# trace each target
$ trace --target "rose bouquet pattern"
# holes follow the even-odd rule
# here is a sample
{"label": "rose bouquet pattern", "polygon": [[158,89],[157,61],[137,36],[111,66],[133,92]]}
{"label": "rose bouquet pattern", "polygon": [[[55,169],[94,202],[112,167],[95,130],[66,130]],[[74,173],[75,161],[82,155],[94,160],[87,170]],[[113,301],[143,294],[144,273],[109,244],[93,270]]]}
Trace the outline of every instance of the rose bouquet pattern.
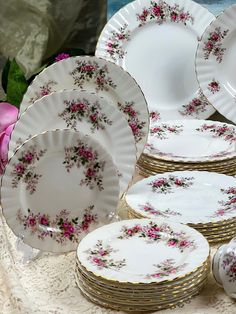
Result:
{"label": "rose bouquet pattern", "polygon": [[38,150],[36,146],[37,145],[33,145],[28,148],[27,149],[22,151],[20,157],[18,157],[18,162],[13,164],[13,170],[11,173],[12,178],[13,176],[12,183],[12,188],[17,188],[20,182],[24,182],[26,185],[26,190],[31,194],[33,194],[36,190],[39,178],[43,177],[42,176],[42,175],[35,172],[35,162],[40,160],[46,152],[46,148],[45,150]]}
{"label": "rose bouquet pattern", "polygon": [[142,139],[145,135],[145,133],[143,130],[144,126],[145,128],[146,122],[144,121],[142,121],[140,112],[136,111],[134,106],[134,102],[125,102],[125,104],[118,103],[118,107],[122,113],[123,112],[126,115],[129,125],[132,130],[135,140],[136,143],[142,140]]}
{"label": "rose bouquet pattern", "polygon": [[87,99],[83,99],[78,99],[70,101],[66,100],[64,102],[65,108],[59,115],[65,122],[67,126],[75,130],[77,130],[76,126],[78,121],[86,120],[91,126],[90,128],[93,133],[96,130],[104,130],[106,125],[112,125],[112,121],[103,113],[102,114],[102,109],[99,101],[95,101],[94,103],[90,103]]}
{"label": "rose bouquet pattern", "polygon": [[229,282],[235,282],[236,280],[236,256],[234,251],[230,251],[224,255],[224,258],[222,262],[221,266],[225,271],[226,269],[226,274],[229,278]]}
{"label": "rose bouquet pattern", "polygon": [[43,85],[39,87],[39,91],[35,92],[35,96],[30,98],[29,103],[32,104],[37,100],[43,97],[44,96],[48,95],[56,90],[52,89],[54,88],[52,87],[58,84],[56,81],[50,80]]}
{"label": "rose bouquet pattern", "polygon": [[160,125],[152,127],[151,126],[150,132],[151,136],[155,136],[155,138],[157,138],[161,140],[166,139],[168,139],[168,134],[174,134],[179,135],[183,130],[183,125],[176,125],[160,124]]}
{"label": "rose bouquet pattern", "polygon": [[204,112],[206,111],[209,104],[207,100],[201,91],[199,97],[197,97],[193,99],[187,104],[182,106],[182,109],[178,111],[184,116],[197,116],[200,112]]}
{"label": "rose bouquet pattern", "polygon": [[204,43],[203,52],[204,50],[204,59],[209,59],[210,55],[216,57],[216,61],[219,63],[221,63],[225,52],[226,50],[227,49],[223,47],[222,41],[228,33],[229,31],[228,29],[222,31],[220,27],[216,27],[209,35],[207,39]]}
{"label": "rose bouquet pattern", "polygon": [[90,229],[91,225],[97,223],[97,214],[93,214],[94,205],[87,207],[83,212],[82,217],[77,217],[71,218],[71,212],[65,209],[61,210],[57,216],[51,218],[49,214],[36,213],[28,209],[27,215],[26,213],[25,215],[21,209],[18,210],[17,219],[20,224],[23,224],[24,230],[28,230],[32,235],[36,235],[39,239],[43,240],[46,238],[50,238],[63,245],[70,241],[74,243],[78,243],[80,239],[80,235],[83,233],[87,233]]}
{"label": "rose bouquet pattern", "polygon": [[213,138],[222,138],[226,141],[230,142],[231,143],[236,142],[236,128],[232,126],[230,126],[226,124],[219,125],[215,124],[203,124],[201,127],[196,129],[197,131],[202,132],[206,132],[210,134],[212,134]]}
{"label": "rose bouquet pattern", "polygon": [[96,87],[96,91],[107,91],[111,88],[114,89],[116,88],[116,84],[114,83],[112,79],[109,75],[109,73],[107,65],[101,66],[96,62],[87,60],[88,61],[83,61],[77,60],[76,63],[77,65],[75,69],[70,73],[72,76],[74,80],[74,84],[80,88],[83,88],[85,83],[90,81],[94,83]]}
{"label": "rose bouquet pattern", "polygon": [[182,271],[186,266],[187,264],[185,263],[181,265],[175,266],[174,267],[175,263],[174,259],[167,259],[163,261],[156,265],[153,266],[157,268],[157,270],[155,273],[146,275],[148,276],[145,277],[149,279],[154,278],[164,278],[169,276],[172,274],[177,274],[177,273]]}
{"label": "rose bouquet pattern", "polygon": [[220,91],[220,85],[219,81],[214,80],[216,79],[211,79],[213,80],[208,84],[208,90],[211,91],[212,95],[213,94]]}
{"label": "rose bouquet pattern", "polygon": [[221,217],[227,214],[228,213],[235,212],[236,210],[236,187],[230,187],[226,189],[221,189],[221,193],[224,194],[226,194],[228,198],[227,201],[218,201],[218,203],[222,206],[210,217]]}
{"label": "rose bouquet pattern", "polygon": [[188,21],[189,23],[193,24],[194,23],[194,19],[192,15],[187,11],[183,10],[185,9],[180,7],[177,3],[171,6],[164,1],[151,1],[149,7],[145,7],[140,14],[137,14],[137,19],[139,23],[139,27],[143,26],[144,25],[148,22],[153,20],[158,24],[160,25],[167,22],[181,23],[185,25],[186,25]]}
{"label": "rose bouquet pattern", "polygon": [[117,261],[112,258],[111,257],[112,253],[118,252],[115,250],[109,245],[104,246],[103,242],[99,239],[94,247],[95,248],[90,249],[84,252],[88,255],[87,256],[88,260],[99,269],[114,269],[118,270],[125,266],[127,264],[126,263],[125,259],[119,260],[117,260]]}
{"label": "rose bouquet pattern", "polygon": [[124,57],[125,53],[125,52],[122,46],[126,41],[130,40],[130,38],[131,32],[127,29],[128,25],[126,24],[125,24],[121,27],[120,27],[118,31],[112,31],[108,41],[106,44],[106,51],[115,62],[118,57],[118,59],[122,59]]}
{"label": "rose bouquet pattern", "polygon": [[105,161],[99,161],[99,157],[98,152],[88,145],[81,140],[78,140],[76,146],[70,147],[64,147],[65,155],[65,159],[63,162],[67,171],[70,172],[73,167],[77,167],[79,170],[82,166],[84,169],[83,173],[85,178],[80,180],[80,185],[83,186],[83,185],[87,186],[91,189],[98,187],[99,191],[104,190],[103,183],[103,175],[102,175],[105,165]]}
{"label": "rose bouquet pattern", "polygon": [[141,226],[143,225],[137,224],[132,227],[123,226],[117,239],[129,239],[135,236],[144,239],[148,243],[157,243],[161,241],[165,243],[168,247],[176,248],[182,253],[187,249],[194,250],[196,247],[196,242],[189,240],[189,239],[185,232],[182,231],[178,232],[174,232],[171,227],[167,224],[162,223],[161,225],[151,221],[147,225]]}
{"label": "rose bouquet pattern", "polygon": [[154,180],[147,184],[150,185],[152,188],[152,192],[157,193],[165,194],[169,193],[173,193],[173,190],[177,188],[181,188],[186,189],[190,187],[194,182],[193,183],[194,178],[192,177],[179,177],[172,175],[167,176],[169,177],[161,177]]}
{"label": "rose bouquet pattern", "polygon": [[139,209],[145,213],[152,214],[150,215],[164,217],[170,218],[168,217],[172,216],[181,216],[181,214],[175,211],[169,209],[165,210],[159,210],[155,208],[148,202],[144,203],[146,204],[140,204],[138,205]]}

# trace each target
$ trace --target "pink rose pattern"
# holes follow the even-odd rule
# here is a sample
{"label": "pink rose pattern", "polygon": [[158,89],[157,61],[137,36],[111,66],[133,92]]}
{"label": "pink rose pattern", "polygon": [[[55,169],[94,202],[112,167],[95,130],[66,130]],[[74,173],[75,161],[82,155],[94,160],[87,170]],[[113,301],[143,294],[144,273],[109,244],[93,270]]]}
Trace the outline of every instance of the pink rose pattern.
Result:
{"label": "pink rose pattern", "polygon": [[181,216],[181,214],[179,212],[173,211],[169,209],[165,210],[159,210],[155,208],[148,202],[147,202],[143,205],[144,204],[140,204],[138,205],[139,209],[143,211],[145,215],[145,213],[147,213],[153,215],[154,217],[159,216],[170,218],[168,217],[172,216]]}
{"label": "pink rose pattern", "polygon": [[155,122],[161,119],[160,114],[159,112],[155,111],[151,111],[149,115],[150,119],[151,122]]}
{"label": "pink rose pattern", "polygon": [[140,27],[144,25],[148,22],[153,20],[157,21],[155,22],[160,25],[166,22],[183,23],[185,26],[189,21],[192,25],[194,23],[194,19],[187,10],[185,13],[184,8],[180,8],[179,4],[175,4],[172,6],[168,4],[164,1],[151,1],[151,5],[147,8],[143,8],[141,14],[137,14],[137,19],[139,23],[139,27]]}
{"label": "pink rose pattern", "polygon": [[155,148],[153,144],[151,144],[147,143],[145,146],[145,150],[149,152],[150,154],[157,155],[163,157],[174,157],[174,154],[170,153],[166,153],[159,150],[160,149]]}
{"label": "pink rose pattern", "polygon": [[103,112],[102,114],[102,109],[98,101],[91,103],[85,99],[82,100],[80,99],[70,101],[66,100],[64,102],[65,108],[58,116],[62,118],[66,123],[67,127],[77,130],[76,125],[78,121],[86,120],[91,126],[90,128],[92,132],[101,129],[101,130],[105,129],[105,125],[112,125],[112,121],[108,119],[108,118]]}
{"label": "pink rose pattern", "polygon": [[30,97],[29,103],[32,104],[37,100],[43,97],[44,96],[48,95],[55,91],[53,88],[53,86],[58,84],[58,83],[52,80],[49,80],[48,82],[43,85],[39,87],[39,91],[35,92],[35,96],[31,98]]}
{"label": "pink rose pattern", "polygon": [[126,116],[130,127],[131,127],[135,140],[136,144],[137,143],[142,140],[142,139],[145,135],[145,133],[143,130],[146,124],[146,122],[141,120],[142,116],[141,118],[141,113],[134,109],[134,102],[125,102],[125,104],[118,103],[118,107],[122,113],[124,113]]}
{"label": "pink rose pattern", "polygon": [[101,240],[98,240],[94,248],[88,250],[84,252],[88,254],[88,260],[99,269],[114,269],[118,270],[125,266],[127,264],[126,263],[125,259],[120,260],[116,261],[114,259],[110,258],[111,253],[118,252],[115,250],[109,245],[104,246]]}
{"label": "pink rose pattern", "polygon": [[110,88],[115,89],[117,85],[113,82],[112,78],[108,76],[108,69],[107,65],[102,66],[100,67],[98,63],[94,61],[78,61],[80,60],[76,61],[77,65],[75,69],[70,73],[73,77],[75,85],[82,89],[84,87],[84,83],[87,82],[91,81],[95,84],[97,93],[99,91],[108,91]]}
{"label": "pink rose pattern", "polygon": [[207,132],[212,135],[213,138],[223,138],[224,140],[229,142],[232,143],[236,142],[236,131],[235,127],[232,126],[232,127],[226,124],[218,125],[214,124],[208,125],[210,124],[203,124],[201,127],[196,129],[197,131],[202,132]]}
{"label": "pink rose pattern", "polygon": [[214,31],[210,32],[210,33],[207,39],[204,43],[203,52],[204,50],[204,59],[207,60],[208,60],[211,54],[216,57],[216,61],[219,63],[223,62],[222,61],[223,56],[226,49],[222,47],[222,38],[223,40],[229,31],[228,29],[223,31],[222,31],[220,27],[216,27]]}
{"label": "pink rose pattern", "polygon": [[197,97],[193,99],[187,104],[182,106],[182,109],[178,111],[184,116],[197,116],[200,112],[204,112],[206,111],[209,104],[207,100],[204,95],[200,91],[199,97]]}
{"label": "pink rose pattern", "polygon": [[152,274],[148,274],[146,277],[147,279],[156,278],[164,278],[169,276],[172,274],[176,274],[184,269],[187,265],[187,263],[177,266],[173,266],[175,265],[175,263],[174,259],[170,258],[172,259],[167,259],[160,263],[156,265],[152,265],[157,268],[157,272],[156,272]]}
{"label": "pink rose pattern", "polygon": [[150,185],[152,188],[152,192],[164,194],[173,193],[173,189],[180,188],[186,189],[190,187],[193,183],[193,177],[179,177],[172,175],[167,176],[169,177],[162,177],[154,180],[147,184]]}
{"label": "pink rose pattern", "polygon": [[68,173],[75,165],[77,168],[84,167],[84,171],[85,179],[81,179],[80,185],[83,186],[83,185],[87,186],[92,190],[97,186],[100,191],[104,190],[103,183],[103,178],[102,173],[104,169],[105,165],[105,161],[99,161],[99,156],[96,150],[86,144],[83,141],[79,140],[77,142],[77,146],[71,147],[65,147],[65,159],[63,163]]}
{"label": "pink rose pattern", "polygon": [[190,241],[188,236],[184,231],[178,232],[174,232],[171,227],[167,224],[158,224],[152,221],[150,221],[147,225],[143,226],[138,224],[133,227],[129,227],[123,226],[121,230],[121,234],[118,237],[118,239],[127,239],[131,238],[135,236],[145,239],[148,243],[152,243],[156,242],[157,243],[161,241],[165,243],[168,247],[177,248],[181,253],[188,248],[192,250],[196,249],[196,245],[194,241]]}
{"label": "pink rose pattern", "polygon": [[222,262],[221,266],[225,271],[226,269],[226,274],[229,278],[229,282],[235,282],[236,280],[236,256],[234,251],[229,251],[231,252],[226,253]]}
{"label": "pink rose pattern", "polygon": [[19,182],[24,182],[26,185],[26,190],[31,194],[32,194],[36,191],[36,187],[39,179],[43,176],[40,174],[35,173],[35,168],[34,163],[40,159],[46,152],[48,150],[41,150],[37,151],[37,148],[35,144],[34,146],[30,146],[26,151],[22,151],[17,163],[13,164],[13,166],[14,170],[12,171],[11,176],[13,177],[12,182],[12,188],[17,188]]}
{"label": "pink rose pattern", "polygon": [[161,140],[166,139],[168,139],[168,133],[170,134],[174,133],[173,134],[179,135],[183,130],[183,125],[176,125],[160,124],[160,125],[152,127],[151,127],[150,131],[150,135]]}
{"label": "pink rose pattern", "polygon": [[18,210],[17,219],[23,225],[25,230],[29,230],[32,235],[37,235],[38,239],[44,240],[46,238],[50,238],[64,246],[69,240],[74,243],[78,243],[80,239],[80,235],[88,233],[91,225],[97,223],[97,214],[93,214],[94,205],[93,205],[84,210],[82,218],[77,217],[73,218],[70,218],[71,212],[65,209],[61,210],[58,215],[54,218],[50,217],[48,214],[34,213],[29,209],[27,215],[24,215],[21,209]]}
{"label": "pink rose pattern", "polygon": [[227,213],[234,212],[236,211],[236,187],[230,187],[227,189],[221,189],[221,193],[228,195],[228,200],[226,201],[221,201],[217,202],[222,206],[211,216],[210,217],[212,218],[217,217],[221,217],[227,214]]}
{"label": "pink rose pattern", "polygon": [[115,62],[118,57],[118,59],[122,59],[124,57],[125,53],[125,52],[122,47],[122,46],[125,42],[130,40],[130,34],[131,34],[129,30],[127,30],[128,25],[126,24],[125,24],[121,27],[120,27],[118,31],[112,31],[111,34],[112,34],[109,38],[107,43],[106,44],[106,51]]}
{"label": "pink rose pattern", "polygon": [[212,93],[213,94],[220,91],[220,84],[218,80],[217,82],[214,78],[208,85],[208,91],[209,89]]}

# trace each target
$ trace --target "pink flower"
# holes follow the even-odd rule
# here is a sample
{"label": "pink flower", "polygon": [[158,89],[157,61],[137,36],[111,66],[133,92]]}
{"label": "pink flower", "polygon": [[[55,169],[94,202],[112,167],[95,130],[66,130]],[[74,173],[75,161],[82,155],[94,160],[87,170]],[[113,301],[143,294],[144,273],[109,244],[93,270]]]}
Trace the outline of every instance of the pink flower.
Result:
{"label": "pink flower", "polygon": [[88,64],[86,65],[85,65],[81,67],[81,71],[86,72],[90,72],[94,70],[95,70],[94,66]]}
{"label": "pink flower", "polygon": [[131,127],[133,134],[137,134],[137,133],[139,129],[136,123],[134,122],[130,122],[129,125]]}
{"label": "pink flower", "polygon": [[101,259],[96,257],[94,257],[93,260],[93,262],[99,266],[103,266],[104,265]]}
{"label": "pink flower", "polygon": [[189,246],[189,242],[186,240],[182,240],[179,244],[180,247],[188,247]]}
{"label": "pink flower", "polygon": [[29,163],[32,161],[34,156],[33,155],[33,154],[29,152],[30,153],[27,153],[24,157],[25,160]]}
{"label": "pink flower", "polygon": [[41,218],[40,216],[40,224],[47,226],[49,225],[49,222],[45,215],[44,214]]}
{"label": "pink flower", "polygon": [[72,112],[76,112],[79,108],[78,104],[72,104],[70,107],[70,111]]}
{"label": "pink flower", "polygon": [[206,46],[207,50],[212,50],[213,48],[213,43],[210,41],[208,41],[205,46]]}
{"label": "pink flower", "polygon": [[219,209],[216,213],[217,215],[222,216],[225,214],[225,210],[221,209]]}
{"label": "pink flower", "polygon": [[180,179],[176,179],[175,181],[175,185],[179,186],[183,185],[183,183]]}
{"label": "pink flower", "polygon": [[125,39],[125,35],[123,34],[118,34],[117,38],[120,40],[121,40]]}
{"label": "pink flower", "polygon": [[156,278],[160,278],[161,276],[161,274],[159,273],[155,273],[157,274],[153,274],[152,277]]}
{"label": "pink flower", "polygon": [[233,263],[233,265],[231,265],[230,270],[231,272],[236,273],[236,263]]}
{"label": "pink flower", "polygon": [[97,114],[92,114],[91,116],[90,114],[90,119],[92,122],[96,122],[97,120]]}
{"label": "pink flower", "polygon": [[162,10],[161,12],[161,7],[160,6],[156,6],[152,8],[154,9],[152,10],[154,15],[158,17],[161,16]]}
{"label": "pink flower", "polygon": [[64,222],[61,226],[61,228],[64,232],[64,236],[66,237],[70,237],[71,235],[72,234],[73,234],[75,230],[71,223],[67,222]]}
{"label": "pink flower", "polygon": [[177,244],[177,240],[173,239],[171,239],[168,241],[168,245],[171,246],[175,246]]}
{"label": "pink flower", "polygon": [[27,223],[28,221],[29,226],[34,227],[36,224],[36,219],[33,217],[29,217]]}
{"label": "pink flower", "polygon": [[171,20],[175,22],[176,21],[178,16],[177,13],[173,12],[171,14]]}
{"label": "pink flower", "polygon": [[94,169],[89,168],[87,171],[86,176],[87,177],[94,177],[96,173]]}
{"label": "pink flower", "polygon": [[70,57],[70,55],[66,53],[60,53],[60,55],[59,53],[55,59],[56,62],[60,61],[64,59],[66,59]]}
{"label": "pink flower", "polygon": [[157,180],[153,182],[153,186],[156,187],[160,187],[166,183],[167,182],[163,179],[159,179],[161,180]]}
{"label": "pink flower", "polygon": [[18,174],[23,174],[25,170],[25,166],[21,163],[17,164],[16,163],[15,169]]}
{"label": "pink flower", "polygon": [[211,34],[211,39],[214,41],[218,41],[220,37],[218,33],[215,32]]}
{"label": "pink flower", "polygon": [[5,102],[1,102],[0,105],[0,175],[3,173],[5,166],[7,162],[8,158],[7,153],[8,155],[8,145],[10,138],[11,133],[13,129],[14,125],[17,120],[18,113],[18,109],[14,106],[10,104]]}
{"label": "pink flower", "polygon": [[103,85],[105,83],[105,79],[102,77],[97,77],[97,81],[96,79],[98,85]]}

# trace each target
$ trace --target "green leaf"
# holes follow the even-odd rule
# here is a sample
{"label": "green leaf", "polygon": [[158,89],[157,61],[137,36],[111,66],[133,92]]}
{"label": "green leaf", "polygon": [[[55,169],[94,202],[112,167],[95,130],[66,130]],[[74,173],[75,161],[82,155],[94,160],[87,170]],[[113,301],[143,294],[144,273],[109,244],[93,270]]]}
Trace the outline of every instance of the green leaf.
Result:
{"label": "green leaf", "polygon": [[7,92],[8,76],[11,62],[8,58],[3,68],[2,75],[2,87],[5,93],[7,93]]}
{"label": "green leaf", "polygon": [[10,65],[9,73],[8,74],[7,95],[7,102],[8,102],[17,107],[19,107],[22,100],[24,94],[28,86],[28,84],[23,72],[17,63],[15,59],[13,59]]}

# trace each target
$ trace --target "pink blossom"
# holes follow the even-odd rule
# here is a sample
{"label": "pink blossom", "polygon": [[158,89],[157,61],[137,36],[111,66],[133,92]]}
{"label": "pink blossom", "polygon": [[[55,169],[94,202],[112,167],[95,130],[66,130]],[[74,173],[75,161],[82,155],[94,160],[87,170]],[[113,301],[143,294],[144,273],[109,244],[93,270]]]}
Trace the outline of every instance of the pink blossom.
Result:
{"label": "pink blossom", "polygon": [[125,35],[123,34],[118,34],[117,38],[120,40],[121,40],[125,39]]}
{"label": "pink blossom", "polygon": [[94,177],[96,173],[97,172],[93,169],[89,168],[87,171],[86,176],[89,177]]}
{"label": "pink blossom", "polygon": [[148,237],[155,239],[157,236],[156,232],[152,229],[149,229],[147,233]]}
{"label": "pink blossom", "polygon": [[218,210],[217,210],[216,214],[222,216],[225,214],[225,210],[224,209],[220,209]]}
{"label": "pink blossom", "polygon": [[0,176],[3,172],[8,159],[8,145],[10,138],[11,133],[13,129],[14,125],[17,120],[18,113],[18,109],[10,104],[5,102],[1,102],[0,105],[0,157]]}
{"label": "pink blossom", "polygon": [[201,105],[201,101],[197,98],[194,98],[192,101],[192,103],[196,106]]}
{"label": "pink blossom", "polygon": [[180,185],[184,185],[183,184],[182,180],[178,179],[175,180],[175,185],[182,186]]}
{"label": "pink blossom", "polygon": [[155,187],[159,187],[165,184],[167,182],[163,179],[159,179],[161,180],[157,180],[153,182],[153,186]]}
{"label": "pink blossom", "polygon": [[56,62],[60,61],[64,59],[66,59],[70,57],[70,55],[66,53],[60,53],[60,55],[59,53],[55,59]]}
{"label": "pink blossom", "polygon": [[158,17],[161,16],[162,10],[161,12],[161,7],[159,6],[154,6],[152,10],[153,14]]}
{"label": "pink blossom", "polygon": [[195,107],[194,106],[190,104],[187,108],[188,112],[194,112],[195,111]]}
{"label": "pink blossom", "polygon": [[214,41],[218,41],[220,38],[219,34],[215,32],[211,34],[211,39]]}
{"label": "pink blossom", "polygon": [[104,264],[100,258],[94,257],[93,260],[94,263],[100,266],[103,266]]}
{"label": "pink blossom", "polygon": [[187,20],[187,14],[185,13],[180,13],[180,17],[179,15],[180,19],[180,20],[185,21],[183,20]]}
{"label": "pink blossom", "polygon": [[175,239],[171,239],[168,241],[168,245],[171,246],[176,246],[177,242]]}
{"label": "pink blossom", "polygon": [[153,274],[152,277],[156,278],[160,278],[161,276],[161,274],[159,273],[155,273],[157,274]]}
{"label": "pink blossom", "polygon": [[49,222],[45,215],[44,214],[41,218],[40,216],[40,224],[47,226],[49,225]]}
{"label": "pink blossom", "polygon": [[81,70],[84,72],[90,72],[95,70],[94,66],[88,64],[83,66],[82,65]]}
{"label": "pink blossom", "polygon": [[102,257],[103,256],[107,255],[107,251],[101,250],[100,249],[99,253]]}
{"label": "pink blossom", "polygon": [[139,129],[136,123],[134,122],[130,122],[132,123],[129,123],[130,128],[131,127],[133,134],[137,134],[137,133]]}
{"label": "pink blossom", "polygon": [[154,133],[160,132],[163,130],[159,127],[155,127],[151,129],[151,132]]}
{"label": "pink blossom", "polygon": [[236,197],[235,197],[231,199],[230,201],[231,205],[232,203],[236,203]]}
{"label": "pink blossom", "polygon": [[70,111],[72,112],[76,112],[79,108],[78,104],[72,104],[70,107]]}
{"label": "pink blossom", "polygon": [[230,268],[230,271],[234,273],[236,273],[236,263],[233,263]]}
{"label": "pink blossom", "polygon": [[30,153],[27,153],[24,157],[24,158],[28,163],[32,163],[31,162],[33,159],[34,155],[33,154],[29,152]]}
{"label": "pink blossom", "polygon": [[177,13],[173,12],[171,14],[171,20],[175,22],[176,21],[178,16]]}
{"label": "pink blossom", "polygon": [[43,88],[40,93],[42,97],[43,96],[49,95],[50,91],[49,89],[45,88]]}
{"label": "pink blossom", "polygon": [[18,174],[23,174],[25,170],[25,166],[21,163],[17,164],[16,163],[15,169]]}
{"label": "pink blossom", "polygon": [[208,41],[205,46],[206,46],[207,50],[212,50],[213,48],[213,43],[210,41]]}
{"label": "pink blossom", "polygon": [[97,77],[97,81],[96,79],[98,85],[101,85],[105,83],[105,79],[102,77]]}
{"label": "pink blossom", "polygon": [[127,232],[128,235],[132,235],[133,233],[133,229],[128,229]]}
{"label": "pink blossom", "polygon": [[64,234],[67,238],[68,237],[72,234],[73,234],[75,230],[71,223],[67,222],[64,222],[61,226],[62,230],[63,228]]}
{"label": "pink blossom", "polygon": [[36,224],[36,219],[33,217],[29,217],[27,221],[29,225],[29,226],[34,227]]}
{"label": "pink blossom", "polygon": [[92,114],[91,116],[90,114],[90,119],[92,122],[96,122],[98,117],[97,118],[97,114]]}
{"label": "pink blossom", "polygon": [[179,246],[182,247],[188,247],[189,245],[189,241],[185,240],[181,240],[183,241],[180,241]]}
{"label": "pink blossom", "polygon": [[87,231],[89,227],[89,224],[87,222],[83,222],[82,225],[82,229],[83,231]]}

